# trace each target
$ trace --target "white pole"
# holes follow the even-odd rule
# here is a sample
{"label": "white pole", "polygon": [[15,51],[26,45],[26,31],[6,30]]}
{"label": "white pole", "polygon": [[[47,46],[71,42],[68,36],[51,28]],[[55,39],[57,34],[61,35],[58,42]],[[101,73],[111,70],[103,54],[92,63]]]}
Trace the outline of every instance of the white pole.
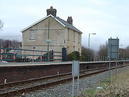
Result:
{"label": "white pole", "polygon": [[77,85],[77,96],[79,96],[79,76],[78,74]]}
{"label": "white pole", "polygon": [[7,79],[4,79],[4,84],[7,84]]}
{"label": "white pole", "polygon": [[89,32],[88,43],[88,47],[90,50],[90,34]]}
{"label": "white pole", "polygon": [[117,88],[115,89],[117,90],[118,87],[119,89],[119,81],[118,82],[117,80],[120,80],[118,78],[118,67],[117,69],[118,65],[117,60],[116,60],[116,82],[117,82],[116,85]]}
{"label": "white pole", "polygon": [[74,97],[74,77],[71,79],[73,79],[72,90],[72,97]]}
{"label": "white pole", "polygon": [[110,84],[110,92],[111,94],[111,90],[112,80],[112,76],[111,63],[111,59],[109,57],[109,72]]}

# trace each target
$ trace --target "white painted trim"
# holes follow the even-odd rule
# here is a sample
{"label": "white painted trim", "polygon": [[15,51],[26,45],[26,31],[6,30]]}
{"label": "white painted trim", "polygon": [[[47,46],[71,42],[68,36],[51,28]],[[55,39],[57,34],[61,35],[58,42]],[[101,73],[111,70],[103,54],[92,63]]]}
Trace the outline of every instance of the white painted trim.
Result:
{"label": "white painted trim", "polygon": [[53,16],[51,14],[47,16],[34,23],[27,27],[22,30],[21,32],[23,32],[28,29],[42,21],[48,18],[48,17],[52,17],[53,18],[58,22],[65,27],[66,27],[66,26]]}
{"label": "white painted trim", "polygon": [[50,15],[47,16],[37,21],[23,29],[21,32],[23,32],[31,27],[44,20],[50,16]]}
{"label": "white painted trim", "polygon": [[54,19],[65,27],[67,27],[65,25],[53,16],[52,16]]}

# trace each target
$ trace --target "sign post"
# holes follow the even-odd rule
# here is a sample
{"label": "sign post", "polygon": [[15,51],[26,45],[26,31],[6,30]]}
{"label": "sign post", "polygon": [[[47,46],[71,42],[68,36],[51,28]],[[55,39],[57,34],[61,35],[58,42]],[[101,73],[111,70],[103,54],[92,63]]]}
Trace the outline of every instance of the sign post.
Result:
{"label": "sign post", "polygon": [[77,77],[77,94],[79,90],[79,77],[80,73],[79,75],[80,71],[80,68],[79,61],[73,61],[72,66],[72,81],[73,79],[72,88],[72,97],[74,97],[75,91],[74,93],[75,81],[75,77]]}
{"label": "sign post", "polygon": [[[119,57],[119,39],[118,38],[114,39],[110,38],[108,40],[108,55],[109,61],[116,60],[116,65],[115,65],[117,68],[117,61]],[[111,63],[110,61],[109,64],[110,76],[110,84],[112,84],[112,70],[110,70],[112,68]],[[111,93],[111,89],[110,87],[110,91]]]}

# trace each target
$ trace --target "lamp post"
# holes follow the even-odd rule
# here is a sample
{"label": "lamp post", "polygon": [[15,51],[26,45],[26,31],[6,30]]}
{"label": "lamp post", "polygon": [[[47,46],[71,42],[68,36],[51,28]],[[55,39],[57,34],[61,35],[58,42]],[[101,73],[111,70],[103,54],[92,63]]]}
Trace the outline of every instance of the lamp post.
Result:
{"label": "lamp post", "polygon": [[88,42],[88,47],[90,50],[90,36],[92,35],[96,35],[96,33],[89,33]]}

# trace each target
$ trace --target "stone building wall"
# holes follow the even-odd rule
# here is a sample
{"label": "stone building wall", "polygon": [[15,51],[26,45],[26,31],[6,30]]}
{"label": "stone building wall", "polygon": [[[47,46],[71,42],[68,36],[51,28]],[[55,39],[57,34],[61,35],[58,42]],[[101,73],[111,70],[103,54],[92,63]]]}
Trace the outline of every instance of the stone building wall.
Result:
{"label": "stone building wall", "polygon": [[[33,49],[33,47],[37,50],[45,50],[46,52],[48,45],[48,43],[46,43],[46,39],[47,40],[51,40],[50,46],[49,50],[60,51],[61,53],[62,47],[66,47],[68,51],[68,53],[70,53],[74,51],[79,51],[80,53],[81,45],[81,34],[65,27],[61,25],[61,24],[51,17],[49,17],[35,25],[28,29],[23,32],[22,33],[23,37],[23,41],[22,45],[23,49]],[[32,32],[36,34],[33,35],[35,35],[34,39],[30,39],[30,36]],[[49,39],[48,38],[48,31],[49,33]]]}

